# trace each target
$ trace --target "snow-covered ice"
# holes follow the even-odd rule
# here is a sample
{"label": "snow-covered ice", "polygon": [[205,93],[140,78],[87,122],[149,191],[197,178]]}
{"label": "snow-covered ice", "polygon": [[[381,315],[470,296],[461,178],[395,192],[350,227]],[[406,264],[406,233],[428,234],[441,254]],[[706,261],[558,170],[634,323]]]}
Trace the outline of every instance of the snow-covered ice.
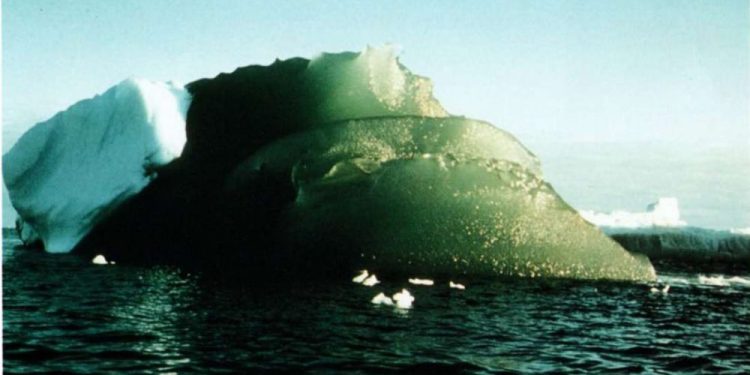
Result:
{"label": "snow-covered ice", "polygon": [[191,96],[181,85],[137,79],[127,79],[102,94],[79,102],[27,131],[3,158],[3,175],[12,203],[28,229],[38,234],[48,252],[69,252],[101,218],[126,199],[143,189],[154,177],[154,168],[166,164],[181,154],[185,141],[185,119]]}
{"label": "snow-covered ice", "polygon": [[677,198],[671,197],[666,198],[661,198],[656,202],[648,205],[646,212],[614,211],[610,213],[603,213],[587,210],[578,211],[584,219],[597,226],[602,227],[632,228],[655,227],[678,227],[685,226],[687,223],[680,218],[679,206]]}

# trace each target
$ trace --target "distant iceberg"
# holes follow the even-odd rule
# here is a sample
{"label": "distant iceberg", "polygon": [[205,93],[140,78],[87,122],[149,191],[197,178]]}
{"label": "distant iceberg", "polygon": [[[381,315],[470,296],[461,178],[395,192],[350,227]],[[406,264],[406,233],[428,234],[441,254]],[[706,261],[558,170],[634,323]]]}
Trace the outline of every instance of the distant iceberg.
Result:
{"label": "distant iceberg", "polygon": [[750,232],[745,229],[715,230],[690,226],[680,218],[678,202],[677,198],[661,198],[656,202],[648,205],[646,212],[633,213],[624,211],[616,211],[609,214],[596,213],[592,211],[580,211],[581,215],[588,221],[598,226],[613,239],[629,250],[647,255],[653,262],[674,265],[688,266],[708,271],[720,268],[735,268],[750,269]]}
{"label": "distant iceberg", "polygon": [[101,95],[77,103],[46,121],[38,124],[26,133],[3,158],[3,176],[13,205],[20,217],[18,226],[22,240],[32,242],[40,239],[48,252],[69,252],[89,230],[120,203],[137,193],[155,177],[155,169],[179,156],[185,144],[185,118],[191,97],[181,85],[143,80],[129,79],[118,84]]}
{"label": "distant iceberg", "polygon": [[622,228],[668,227],[678,227],[685,226],[686,222],[680,219],[680,215],[679,206],[677,198],[671,197],[666,198],[660,198],[657,202],[649,204],[645,212],[614,211],[610,213],[600,213],[588,210],[583,210],[579,211],[582,217],[591,223],[599,227]]}
{"label": "distant iceberg", "polygon": [[679,266],[688,265],[693,268],[705,271],[728,268],[734,268],[746,270],[750,269],[750,235],[733,233],[731,231],[706,229],[687,226],[670,228],[666,227],[658,227],[634,229],[630,228],[608,228],[606,233],[628,250],[647,255],[653,262]]}

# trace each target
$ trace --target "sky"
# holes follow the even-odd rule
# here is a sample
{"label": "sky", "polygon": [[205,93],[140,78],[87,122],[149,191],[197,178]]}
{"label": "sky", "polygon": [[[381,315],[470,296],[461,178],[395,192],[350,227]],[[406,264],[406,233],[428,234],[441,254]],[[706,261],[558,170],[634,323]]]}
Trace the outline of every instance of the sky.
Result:
{"label": "sky", "polygon": [[[638,210],[662,195],[699,187],[704,190],[687,194],[698,198],[681,199],[686,214],[695,222],[710,226],[750,226],[750,177],[737,177],[719,189],[707,173],[696,184],[694,171],[700,168],[750,174],[750,2],[744,1],[386,1],[189,1],[185,0],[71,1],[3,0],[2,5],[2,127],[4,154],[26,129],[78,101],[92,96],[129,77],[187,82],[252,64],[270,64],[275,58],[312,57],[322,52],[359,51],[369,45],[395,44],[401,49],[400,61],[415,73],[432,78],[436,96],[449,112],[491,122],[515,135],[541,158],[545,173],[559,192],[577,208],[602,210],[621,209]],[[635,174],[644,180],[637,194],[624,188],[622,177]],[[727,192],[738,202],[717,205],[710,201]],[[4,194],[4,227],[15,217]],[[608,180],[599,181],[589,171],[601,169]],[[662,167],[666,156],[672,169]],[[638,145],[621,148],[610,144]]]}

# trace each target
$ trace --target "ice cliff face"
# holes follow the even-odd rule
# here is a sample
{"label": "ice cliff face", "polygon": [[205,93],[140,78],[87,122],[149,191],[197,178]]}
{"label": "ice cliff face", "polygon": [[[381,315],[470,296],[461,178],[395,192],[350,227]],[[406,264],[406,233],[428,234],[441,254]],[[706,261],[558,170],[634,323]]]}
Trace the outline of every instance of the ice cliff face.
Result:
{"label": "ice cliff face", "polygon": [[180,155],[185,141],[185,113],[189,103],[189,96],[184,88],[177,85],[140,80],[126,80],[98,96],[77,103],[27,132],[3,158],[3,175],[13,205],[21,217],[22,237],[29,241],[40,238],[48,252],[68,252],[105,215],[123,201],[137,193],[154,178],[154,168],[165,164]]}
{"label": "ice cliff face", "polygon": [[[118,262],[172,263],[209,269],[241,268],[243,275],[272,276],[288,273],[322,278],[366,268],[381,274],[468,275],[523,277],[560,277],[590,279],[654,279],[654,269],[646,258],[630,254],[580,217],[544,182],[537,158],[509,134],[486,123],[449,115],[432,96],[430,81],[411,73],[397,61],[391,48],[381,48],[358,53],[325,54],[310,61],[302,58],[278,61],[269,66],[251,66],[187,85],[192,98],[187,117],[187,142],[182,155],[163,168],[152,182],[105,218],[76,247],[75,252],[87,255],[99,254]],[[130,164],[142,170],[142,164],[135,160]],[[92,189],[102,188],[92,179]]]}

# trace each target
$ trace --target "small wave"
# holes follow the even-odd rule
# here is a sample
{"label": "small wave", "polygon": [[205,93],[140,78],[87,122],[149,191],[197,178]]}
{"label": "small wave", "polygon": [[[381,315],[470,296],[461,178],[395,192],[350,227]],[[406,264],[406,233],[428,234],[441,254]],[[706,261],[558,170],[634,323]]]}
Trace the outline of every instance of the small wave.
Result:
{"label": "small wave", "polygon": [[658,283],[663,285],[664,284],[669,285],[680,284],[687,285],[692,284],[690,280],[684,277],[672,276],[660,276],[658,279]]}
{"label": "small wave", "polygon": [[699,284],[705,285],[718,286],[731,286],[735,285],[750,286],[750,278],[746,278],[738,276],[734,276],[728,278],[723,275],[709,276],[699,275],[698,280]]}

